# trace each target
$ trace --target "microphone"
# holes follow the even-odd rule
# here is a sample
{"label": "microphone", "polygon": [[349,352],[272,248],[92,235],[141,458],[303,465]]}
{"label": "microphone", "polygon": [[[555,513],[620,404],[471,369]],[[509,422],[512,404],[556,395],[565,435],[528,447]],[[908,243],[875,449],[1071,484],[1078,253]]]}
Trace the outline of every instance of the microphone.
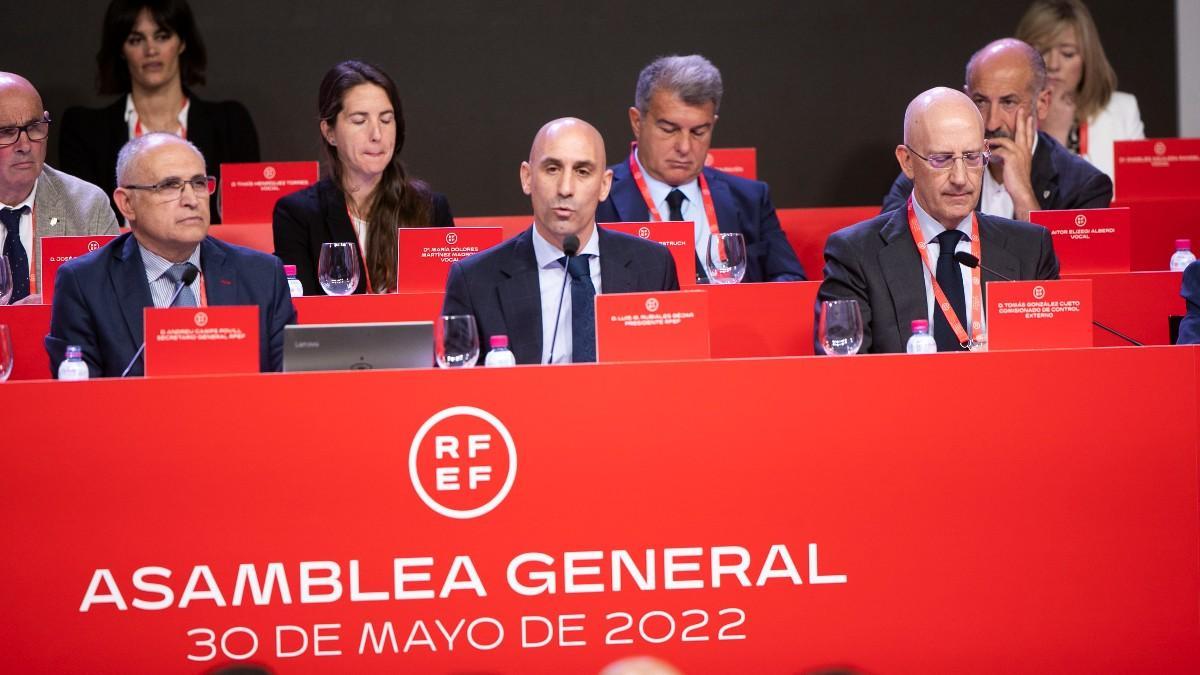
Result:
{"label": "microphone", "polygon": [[[183,289],[193,283],[199,274],[199,270],[195,266],[189,265],[182,275],[180,281],[167,305],[169,307],[173,304],[181,293]],[[145,347],[145,341],[144,339],[137,351],[126,367],[122,372],[121,377],[126,377],[138,359],[143,354]]]}
{"label": "microphone", "polygon": [[556,314],[551,346],[546,364],[552,363],[554,349],[556,342],[563,301],[568,280],[570,277],[568,266],[570,259],[577,254],[580,244],[579,238],[575,234],[571,234],[564,237],[562,249],[567,259],[566,264],[564,264],[564,279],[563,284],[560,290],[560,297]]}
{"label": "microphone", "polygon": [[[960,264],[972,269],[978,267],[1004,281],[1016,281],[981,264],[980,260],[973,255],[964,251],[959,251],[954,254],[954,260]],[[1093,325],[1135,346],[1144,346],[1143,344],[1097,321],[1092,320]]]}

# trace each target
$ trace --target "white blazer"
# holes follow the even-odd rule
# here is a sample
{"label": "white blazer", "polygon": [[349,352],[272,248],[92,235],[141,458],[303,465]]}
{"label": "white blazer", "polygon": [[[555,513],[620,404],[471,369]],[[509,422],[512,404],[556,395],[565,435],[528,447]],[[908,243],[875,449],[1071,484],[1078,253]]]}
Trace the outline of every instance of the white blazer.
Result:
{"label": "white blazer", "polygon": [[1144,127],[1136,99],[1132,94],[1121,92],[1114,92],[1107,106],[1088,122],[1088,152],[1082,156],[1115,181],[1114,168],[1115,164],[1113,142],[1120,140],[1139,140],[1145,138]]}

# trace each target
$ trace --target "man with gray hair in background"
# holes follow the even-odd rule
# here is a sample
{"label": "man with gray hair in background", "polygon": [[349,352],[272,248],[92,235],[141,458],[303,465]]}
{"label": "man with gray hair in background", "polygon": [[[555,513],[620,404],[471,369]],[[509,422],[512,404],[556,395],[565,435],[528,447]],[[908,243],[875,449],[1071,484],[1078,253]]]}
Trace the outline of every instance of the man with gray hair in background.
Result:
{"label": "man with gray hair in background", "polygon": [[259,310],[260,370],[281,370],[284,327],[296,319],[281,261],[273,256],[222,242],[207,235],[210,226],[209,197],[215,187],[215,178],[205,175],[205,159],[193,144],[169,133],[152,133],[130,140],[118,154],[115,203],[132,230],[93,252],[65,263],[56,276],[50,331],[44,342],[51,361],[51,374],[56,374],[68,345],[79,346],[91,377],[144,374],[140,347],[144,342],[143,310],[148,307],[203,307],[211,305],[256,305]]}
{"label": "man with gray hair in background", "polygon": [[[1052,91],[1046,87],[1046,68],[1042,56],[1029,44],[1013,38],[1004,38],[988,44],[973,55],[966,66],[964,90],[982,114],[991,158],[983,179],[977,209],[986,214],[1026,221],[1031,210],[1108,208],[1113,195],[1113,185],[1108,177],[1085,160],[1067,150],[1038,128],[1049,112]],[[884,201],[882,212],[888,212],[904,206],[913,187],[911,180],[902,173],[895,181]]]}
{"label": "man with gray hair in background", "polygon": [[627,112],[636,143],[628,159],[612,166],[613,178],[610,194],[596,211],[597,222],[693,221],[696,229],[697,283],[708,283],[703,263],[710,235],[718,232],[741,233],[745,239],[747,259],[745,282],[805,280],[804,272],[779,223],[767,184],[730,175],[704,166],[724,91],[720,71],[702,55],[659,57],[640,72],[635,93],[635,104]]}

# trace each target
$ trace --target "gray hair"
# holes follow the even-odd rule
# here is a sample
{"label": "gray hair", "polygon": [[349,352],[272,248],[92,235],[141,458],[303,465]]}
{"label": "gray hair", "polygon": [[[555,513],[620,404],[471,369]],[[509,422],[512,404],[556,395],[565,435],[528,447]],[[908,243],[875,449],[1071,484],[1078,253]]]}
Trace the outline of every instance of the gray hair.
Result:
{"label": "gray hair", "polygon": [[649,103],[654,93],[661,90],[678,95],[688,106],[700,106],[712,101],[714,105],[714,112],[718,112],[723,92],[723,86],[720,71],[706,58],[697,54],[684,56],[674,55],[658,58],[644,68],[639,75],[635,95],[635,106],[643,115],[648,111]]}
{"label": "gray hair", "polygon": [[992,42],[973,54],[965,67],[965,83],[969,89],[972,78],[972,74],[980,60],[994,52],[1004,49],[1013,48],[1019,50],[1029,60],[1029,67],[1033,75],[1031,86],[1031,97],[1036,98],[1046,86],[1047,72],[1044,59],[1036,49],[1027,43],[1015,38],[1003,38]]}
{"label": "gray hair", "polygon": [[155,146],[170,142],[182,143],[192,150],[200,159],[202,164],[205,162],[203,155],[194,144],[173,134],[162,132],[154,132],[133,138],[124,145],[119,152],[116,165],[116,181],[118,186],[127,184],[139,158],[145,151]]}

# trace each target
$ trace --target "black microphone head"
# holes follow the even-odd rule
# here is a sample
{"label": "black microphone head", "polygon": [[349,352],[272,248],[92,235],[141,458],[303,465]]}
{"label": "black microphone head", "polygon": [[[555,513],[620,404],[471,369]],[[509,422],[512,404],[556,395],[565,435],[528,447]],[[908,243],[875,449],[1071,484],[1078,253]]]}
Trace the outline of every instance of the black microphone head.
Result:
{"label": "black microphone head", "polygon": [[973,269],[979,266],[980,260],[973,255],[965,251],[959,251],[954,254],[955,261],[962,265]]}
{"label": "black microphone head", "polygon": [[199,270],[193,265],[188,265],[187,267],[181,276],[181,279],[184,285],[191,285],[195,280],[199,274]]}
{"label": "black microphone head", "polygon": [[572,257],[576,255],[580,246],[580,240],[576,235],[570,234],[565,237],[563,241],[563,251],[567,257]]}

